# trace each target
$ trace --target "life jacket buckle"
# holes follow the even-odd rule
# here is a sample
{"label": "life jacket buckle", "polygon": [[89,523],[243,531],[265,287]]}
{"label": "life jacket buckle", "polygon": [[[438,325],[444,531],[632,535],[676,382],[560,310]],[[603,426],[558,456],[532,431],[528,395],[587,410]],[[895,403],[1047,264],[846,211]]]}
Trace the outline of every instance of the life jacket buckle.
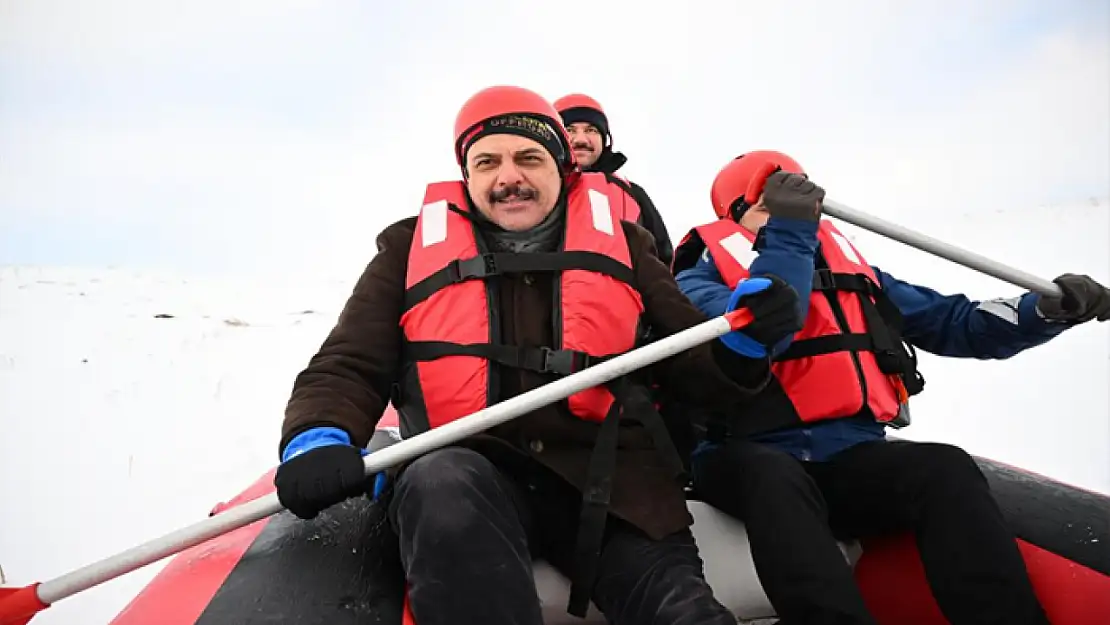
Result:
{"label": "life jacket buckle", "polygon": [[458,283],[468,279],[483,278],[498,274],[495,255],[487,253],[465,259],[456,259],[447,264],[447,270],[452,283]]}
{"label": "life jacket buckle", "polygon": [[538,348],[541,353],[541,368],[543,373],[554,373],[562,375],[570,375],[588,367],[593,364],[593,358],[584,352],[572,350],[555,350],[545,346]]}
{"label": "life jacket buckle", "polygon": [[496,255],[491,253],[481,254],[480,258],[483,265],[482,268],[482,272],[480,277],[483,277],[500,274],[496,260]]}
{"label": "life jacket buckle", "polygon": [[836,290],[836,284],[835,277],[832,271],[827,269],[817,269],[814,272],[812,289],[816,291],[825,291]]}
{"label": "life jacket buckle", "polygon": [[611,503],[611,477],[605,476],[598,476],[596,480],[592,480],[585,489],[583,495],[583,503],[589,506],[606,507]]}
{"label": "life jacket buckle", "polygon": [[880,369],[883,373],[890,374],[901,374],[906,372],[906,362],[903,355],[892,349],[881,349],[875,348],[873,352]]}
{"label": "life jacket buckle", "polygon": [[870,276],[862,275],[864,287],[864,291],[867,296],[874,298],[885,297],[884,293],[883,295],[881,286],[876,281],[872,280]]}
{"label": "life jacket buckle", "polygon": [[546,346],[539,348],[541,352],[542,368],[542,373],[554,373],[562,375],[569,375],[574,373],[574,352],[569,350],[554,350]]}

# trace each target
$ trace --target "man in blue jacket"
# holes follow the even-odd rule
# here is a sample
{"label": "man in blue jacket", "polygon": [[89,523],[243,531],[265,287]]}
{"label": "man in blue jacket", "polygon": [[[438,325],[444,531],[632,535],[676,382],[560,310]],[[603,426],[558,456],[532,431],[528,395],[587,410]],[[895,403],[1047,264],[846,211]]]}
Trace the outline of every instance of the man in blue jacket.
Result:
{"label": "man in blue jacket", "polygon": [[677,247],[673,267],[679,286],[703,313],[712,317],[727,310],[737,284],[748,276],[779,275],[798,292],[804,328],[772,348],[773,372],[758,401],[746,404],[742,414],[710,416],[692,462],[695,486],[704,500],[744,521],[761,583],[782,621],[791,624],[875,624],[834,537],[854,538],[907,529],[915,532],[925,572],[939,606],[952,625],[1048,625],[1048,620],[1035,595],[1019,551],[984,478],[971,456],[954,445],[885,440],[885,428],[908,423],[907,399],[924,388],[911,346],[942,356],[1001,360],[1047,341],[1079,323],[1110,320],[1110,291],[1087,276],[1066,274],[1056,279],[1064,295],[1058,299],[1029,292],[1011,299],[977,301],[900,281],[867,263],[831,222],[819,218],[824,191],[812,183],[794,160],[778,152],[760,150],[734,159],[717,175],[711,194],[718,221],[693,229]]}

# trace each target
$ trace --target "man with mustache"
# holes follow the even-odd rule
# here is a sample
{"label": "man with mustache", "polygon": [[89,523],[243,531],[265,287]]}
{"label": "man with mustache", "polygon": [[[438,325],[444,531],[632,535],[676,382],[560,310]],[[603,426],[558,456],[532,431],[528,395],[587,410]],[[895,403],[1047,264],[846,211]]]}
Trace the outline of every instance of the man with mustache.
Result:
{"label": "man with mustache", "polygon": [[673,247],[664,222],[649,196],[641,186],[615,174],[628,160],[624,154],[613,150],[611,133],[606,113],[595,99],[583,94],[570,94],[556,100],[554,104],[566,126],[575,156],[584,171],[603,173],[614,184],[620,187],[626,195],[626,211],[622,218],[638,223],[653,235],[659,257],[667,266],[672,263]]}
{"label": "man with mustache", "polygon": [[[651,236],[640,226],[619,219],[617,190],[601,174],[581,172],[556,109],[535,92],[516,87],[490,87],[469,98],[456,118],[454,151],[463,179],[429,184],[419,214],[386,227],[377,238],[378,252],[366,268],[332,331],[295,382],[281,431],[281,459],[275,480],[279,501],[298,517],[309,519],[330,506],[369,491],[361,455],[389,401],[397,408],[405,438],[435,428],[636,347],[648,329],[663,337],[705,321],[652,250]],[[642,384],[645,376],[663,380],[690,404],[741,405],[770,375],[766,363],[731,352],[723,341],[711,341],[656,364],[653,373],[632,373],[420,457],[393,471],[393,489],[384,495],[390,521],[398,536],[411,613],[419,625],[458,623],[543,625],[533,575],[533,557],[543,557],[572,579],[569,613],[582,616],[591,600],[612,623],[735,625],[735,617],[716,600],[704,578],[685,497],[682,463]],[[767,289],[739,299],[755,316],[743,335],[766,346],[800,328],[795,292],[774,278]]]}

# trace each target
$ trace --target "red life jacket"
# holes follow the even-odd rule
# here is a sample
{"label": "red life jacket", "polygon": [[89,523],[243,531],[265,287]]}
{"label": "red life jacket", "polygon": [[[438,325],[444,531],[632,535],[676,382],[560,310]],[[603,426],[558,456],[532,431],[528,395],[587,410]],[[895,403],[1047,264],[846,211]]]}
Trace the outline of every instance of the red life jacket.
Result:
{"label": "red life jacket", "polygon": [[[501,399],[491,363],[565,376],[636,347],[642,333],[643,299],[636,288],[630,251],[616,206],[621,206],[623,192],[599,173],[586,173],[573,184],[567,196],[564,233],[560,250],[552,253],[488,253],[476,232],[462,181],[430,183],[416,225],[408,259],[404,309],[400,323],[403,332],[401,388],[394,387],[393,403],[398,410],[401,436],[408,437],[471,414]],[[577,540],[585,562],[573,579],[568,612],[584,617],[593,583],[593,560],[600,549],[606,521],[621,418],[633,418],[641,422],[679,481],[684,479],[683,465],[660,415],[653,408],[645,390],[623,378],[576,393],[565,402],[571,413],[581,419],[600,424],[588,470]],[[502,343],[498,296],[495,280],[501,273],[555,272],[554,347],[524,347]]]}
{"label": "red life jacket", "polygon": [[[400,319],[405,341],[403,352],[413,360],[404,367],[416,377],[406,385],[409,390],[399,408],[405,437],[444,424],[477,411],[496,401],[496,385],[491,378],[490,360],[510,366],[566,375],[586,367],[595,359],[623,353],[635,347],[644,307],[639,292],[635,289],[629,248],[617,215],[611,208],[620,193],[600,175],[584,175],[568,194],[565,233],[561,252],[551,254],[483,253],[471,219],[462,181],[429,184],[408,257],[405,311]],[[562,271],[557,283],[556,340],[561,341],[556,348],[502,346],[495,294],[483,280],[504,272],[520,272],[532,270]],[[601,386],[568,397],[570,412],[587,421],[603,421],[613,402],[612,394]]]}
{"label": "red life jacket", "polygon": [[615,174],[605,174],[607,181],[617,187],[620,192],[619,215],[621,219],[634,223],[641,224],[640,220],[641,216],[641,208],[632,194],[631,187],[631,183],[626,179]]}
{"label": "red life jacket", "polygon": [[[796,334],[790,347],[772,362],[773,378],[790,404],[765,412],[790,412],[789,416],[762,414],[759,419],[769,429],[795,424],[862,415],[896,426],[908,425],[908,397],[921,391],[922,383],[912,355],[903,351],[900,335],[901,315],[880,290],[874,270],[829,220],[821,220],[818,231],[818,262],[804,327]],[[695,228],[679,246],[691,246],[694,233],[710,254],[726,285],[732,288],[749,276],[748,269],[758,252],[754,248],[757,236],[730,219],[723,219]]]}

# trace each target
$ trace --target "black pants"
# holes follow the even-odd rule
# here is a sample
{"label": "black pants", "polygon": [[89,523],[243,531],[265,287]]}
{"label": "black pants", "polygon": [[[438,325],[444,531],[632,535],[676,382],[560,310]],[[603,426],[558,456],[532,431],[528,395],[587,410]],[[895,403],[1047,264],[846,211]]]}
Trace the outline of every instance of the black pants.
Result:
{"label": "black pants", "polygon": [[783,625],[874,625],[850,569],[835,541],[912,530],[932,591],[942,612],[953,625],[1049,625],[1032,589],[1022,557],[983,476],[970,455],[951,445],[902,441],[874,441],[855,446],[822,463],[802,463],[784,452],[756,443],[734,440],[696,459],[695,486],[705,501],[745,522],[758,575]]}
{"label": "black pants", "polygon": [[[532,573],[533,556],[543,557],[565,574],[569,573],[581,494],[539,465],[524,471],[502,471],[476,451],[450,446],[430,453],[409,464],[396,481],[389,509],[390,520],[400,540],[400,555],[409,585],[410,605],[417,625],[470,623],[488,625],[542,625],[541,612]],[[599,610],[615,625],[715,625],[735,625],[735,617],[715,599],[703,577],[702,562],[689,529],[657,542],[610,515],[592,598]]]}

